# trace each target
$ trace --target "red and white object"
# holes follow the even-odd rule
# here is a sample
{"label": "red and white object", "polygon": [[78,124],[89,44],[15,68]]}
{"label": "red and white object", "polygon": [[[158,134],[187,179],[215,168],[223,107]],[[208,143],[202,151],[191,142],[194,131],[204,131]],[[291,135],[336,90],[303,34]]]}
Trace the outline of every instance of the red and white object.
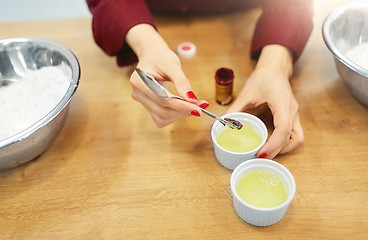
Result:
{"label": "red and white object", "polygon": [[180,57],[186,58],[190,58],[195,56],[196,52],[196,47],[193,43],[189,42],[182,42],[184,43],[180,43],[177,48],[177,52]]}

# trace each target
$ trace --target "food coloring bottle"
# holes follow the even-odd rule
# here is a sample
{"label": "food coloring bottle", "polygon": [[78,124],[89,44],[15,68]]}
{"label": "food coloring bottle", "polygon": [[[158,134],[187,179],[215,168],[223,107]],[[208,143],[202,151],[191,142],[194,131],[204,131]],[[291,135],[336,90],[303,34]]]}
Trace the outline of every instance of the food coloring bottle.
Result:
{"label": "food coloring bottle", "polygon": [[216,83],[216,102],[222,105],[226,105],[230,103],[232,100],[233,86],[234,74],[232,70],[228,68],[221,68],[216,71],[215,77]]}

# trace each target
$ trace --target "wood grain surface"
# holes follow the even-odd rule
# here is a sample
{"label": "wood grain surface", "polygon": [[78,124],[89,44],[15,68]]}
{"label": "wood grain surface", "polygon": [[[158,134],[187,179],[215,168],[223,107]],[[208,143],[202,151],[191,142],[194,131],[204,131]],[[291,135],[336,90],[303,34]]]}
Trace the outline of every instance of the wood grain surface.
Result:
{"label": "wood grain surface", "polygon": [[[349,1],[345,0],[316,1],[313,33],[300,60],[296,64],[291,83],[300,107],[301,121],[305,132],[305,145],[292,152],[273,159],[288,168],[295,178],[297,189],[295,197],[283,219],[276,224],[268,227],[253,227],[239,218],[233,208],[229,183],[231,172],[220,165],[215,158],[209,131],[214,120],[204,115],[200,117],[187,117],[161,129],[157,128],[144,108],[131,98],[129,78],[134,66],[120,68],[116,66],[115,59],[106,56],[97,46],[92,38],[91,19],[72,19],[53,21],[9,23],[0,25],[0,38],[21,37],[39,37],[57,41],[69,47],[76,55],[80,62],[82,75],[80,85],[73,99],[66,123],[61,133],[48,151],[35,160],[17,168],[0,172],[0,239],[285,239],[368,239],[368,147],[368,110],[354,99],[345,87],[335,68],[332,56],[324,44],[321,33],[323,20],[331,10]],[[197,45],[197,55],[190,59],[182,59],[182,67],[198,97],[210,102],[209,110],[221,116],[227,108],[216,103],[214,93],[214,72],[221,67],[233,68],[235,75],[235,98],[254,68],[254,64],[249,57],[250,42],[255,23],[260,13],[260,9],[253,9],[243,12],[215,17],[191,17],[185,18],[155,17],[160,32],[173,50],[182,41],[191,41]],[[272,119],[266,108],[250,112],[259,116],[272,132]]]}

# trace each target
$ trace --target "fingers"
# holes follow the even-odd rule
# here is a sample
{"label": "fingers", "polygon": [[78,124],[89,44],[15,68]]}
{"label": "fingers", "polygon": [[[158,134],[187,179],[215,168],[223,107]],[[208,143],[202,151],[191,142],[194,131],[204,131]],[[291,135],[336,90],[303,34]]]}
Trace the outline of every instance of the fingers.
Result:
{"label": "fingers", "polygon": [[228,107],[224,114],[226,114],[234,112],[240,112],[244,111],[248,109],[250,104],[250,99],[249,99],[246,97],[242,98],[242,97],[240,94],[237,99],[231,104],[229,108]]}
{"label": "fingers", "polygon": [[[166,107],[164,107],[154,102],[151,102],[144,99],[146,97],[142,97],[140,103],[147,109],[156,125],[158,128],[164,127],[179,119],[184,116],[186,116],[184,114],[170,108]],[[172,99],[170,100],[174,100],[176,99]],[[179,101],[181,100],[176,100]]]}
{"label": "fingers", "polygon": [[298,114],[297,113],[293,121],[292,126],[284,125],[286,126],[280,125],[275,127],[274,131],[267,142],[265,144],[259,151],[257,155],[258,157],[263,158],[273,159],[277,154],[283,154],[291,151],[299,147],[304,144],[304,135],[303,131]]}
{"label": "fingers", "polygon": [[266,98],[262,98],[260,93],[258,92],[258,88],[249,88],[249,85],[246,85],[250,82],[247,82],[245,86],[239,94],[235,100],[226,111],[225,114],[233,112],[240,112],[245,111],[249,109],[256,108],[260,106],[265,103],[267,102]]}
{"label": "fingers", "polygon": [[193,91],[190,82],[182,71],[180,61],[176,55],[175,56],[175,57],[177,64],[172,64],[168,67],[163,67],[161,66],[158,71],[157,69],[157,74],[159,75],[159,79],[155,79],[158,80],[163,80],[167,82],[171,81],[173,83],[175,90],[179,96],[183,98],[187,101],[192,103],[196,103],[197,101],[197,97]]}
{"label": "fingers", "polygon": [[194,104],[181,100],[173,98],[163,98],[155,95],[143,82],[139,77],[137,73],[133,73],[131,77],[132,93],[132,98],[140,103],[148,110],[152,117],[155,123],[159,127],[163,127],[185,116],[193,115],[196,116],[201,116],[201,109],[199,108],[204,108],[208,107],[208,103],[203,100],[198,101]]}
{"label": "fingers", "polygon": [[[273,133],[265,144],[257,153],[257,157],[273,159],[277,154],[281,154],[289,152],[304,144],[304,136],[298,113],[298,105],[294,97],[288,91],[280,92],[276,95],[272,95],[272,91],[269,91],[262,95],[262,94],[256,90],[261,88],[258,84],[255,89],[253,85],[246,85],[232,105],[227,109],[226,113],[235,112],[239,112],[259,107],[266,102],[271,111],[273,116],[274,128],[275,126]],[[288,89],[285,86],[284,89]]]}
{"label": "fingers", "polygon": [[300,122],[299,115],[297,115],[293,125],[292,131],[290,136],[290,140],[288,144],[283,148],[280,150],[280,154],[283,154],[291,151],[303,145],[304,143],[304,135],[302,127]]}
{"label": "fingers", "polygon": [[201,115],[201,107],[208,105],[208,103],[202,100],[198,100],[192,89],[190,82],[182,71],[179,57],[174,52],[169,49],[167,45],[160,42],[151,47],[140,49],[138,67],[155,78],[166,90],[169,96],[171,94],[167,91],[169,83],[172,82],[176,91],[175,95],[182,97],[185,101],[172,98],[162,98],[157,96],[151,91],[147,87],[140,78],[137,73],[133,73],[130,80],[132,87],[132,98],[140,103],[149,111],[157,126],[164,126],[184,116],[190,115],[199,116]]}
{"label": "fingers", "polygon": [[166,72],[168,78],[173,82],[175,90],[179,96],[192,103],[196,103],[198,99],[197,98],[197,97],[193,91],[191,85],[189,81],[184,74],[181,69],[177,69],[173,68],[172,70]]}
{"label": "fingers", "polygon": [[157,101],[152,101],[152,99],[145,95],[140,95],[137,100],[139,102],[147,109],[155,123],[157,127],[163,127],[169,124],[178,120],[183,117],[191,115],[196,116],[200,116],[201,112],[199,107],[195,105],[178,99],[172,98],[162,98],[155,96],[153,97],[158,98]]}
{"label": "fingers", "polygon": [[290,113],[287,111],[288,109],[282,107],[278,104],[273,105],[269,104],[270,109],[273,115],[274,121],[274,126],[275,128],[272,134],[268,140],[258,153],[258,157],[266,157],[272,159],[278,154],[283,147],[287,145],[290,137],[292,124],[291,124],[289,119]]}

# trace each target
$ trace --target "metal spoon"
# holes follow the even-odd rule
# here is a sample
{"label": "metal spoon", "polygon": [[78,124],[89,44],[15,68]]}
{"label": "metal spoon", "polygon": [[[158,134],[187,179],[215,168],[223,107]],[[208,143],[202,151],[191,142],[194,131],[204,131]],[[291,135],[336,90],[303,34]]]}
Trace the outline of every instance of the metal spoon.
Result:
{"label": "metal spoon", "polygon": [[[186,100],[179,96],[169,96],[166,91],[164,87],[157,82],[152,76],[146,73],[138,68],[135,69],[143,81],[148,87],[149,89],[157,95],[164,98],[174,98],[186,101]],[[225,126],[225,125],[233,129],[238,129],[239,127],[237,125],[225,120],[210,112],[202,108],[200,108],[204,113],[220,122]]]}

